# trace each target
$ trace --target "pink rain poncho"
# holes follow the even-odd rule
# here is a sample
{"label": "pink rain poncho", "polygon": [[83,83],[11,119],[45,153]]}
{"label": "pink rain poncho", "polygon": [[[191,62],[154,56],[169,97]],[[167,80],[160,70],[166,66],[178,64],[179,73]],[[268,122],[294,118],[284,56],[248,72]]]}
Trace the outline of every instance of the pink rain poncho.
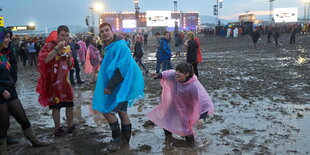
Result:
{"label": "pink rain poncho", "polygon": [[81,39],[79,42],[78,40],[78,44],[80,47],[78,51],[77,49],[78,55],[79,53],[79,58],[81,62],[85,62],[85,57],[87,49],[85,42],[84,43]]}
{"label": "pink rain poncho", "polygon": [[182,136],[186,136],[194,134],[193,125],[199,120],[200,114],[207,112],[210,114],[214,113],[214,106],[212,101],[207,92],[195,75],[185,83],[179,83],[175,78],[175,70],[170,70],[162,72],[162,77],[161,84],[163,88],[162,93],[162,102],[148,113],[147,112],[147,117],[153,122],[163,128],[171,132]]}
{"label": "pink rain poncho", "polygon": [[86,58],[84,72],[89,74],[94,72],[98,71],[100,63],[99,57],[100,51],[99,52],[98,48],[91,44],[91,46],[90,44],[87,51]]}

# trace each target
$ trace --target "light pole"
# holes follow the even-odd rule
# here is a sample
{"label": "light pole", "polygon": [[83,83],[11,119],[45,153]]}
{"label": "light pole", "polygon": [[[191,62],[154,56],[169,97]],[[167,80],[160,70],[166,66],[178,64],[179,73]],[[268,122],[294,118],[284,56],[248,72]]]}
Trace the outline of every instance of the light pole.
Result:
{"label": "light pole", "polygon": [[270,20],[273,21],[273,13],[272,15],[273,11],[273,1],[276,1],[274,0],[269,0],[270,4],[270,8],[269,12]]}
{"label": "light pole", "polygon": [[307,22],[308,18],[308,4],[310,4],[309,0],[304,0],[304,23],[307,24],[308,20]]}
{"label": "light pole", "polygon": [[[176,18],[175,21],[175,25],[174,34],[176,35],[178,32],[178,25],[177,16],[174,17]],[[177,13],[177,0],[173,0],[174,6],[174,14],[176,15]]]}
{"label": "light pole", "polygon": [[88,8],[91,10],[91,22],[90,33],[91,31],[94,35],[95,20],[94,22],[94,8],[92,7]]}
{"label": "light pole", "polygon": [[100,23],[100,14],[103,9],[103,8],[102,4],[97,3],[95,4],[91,7],[89,7],[89,8],[91,12],[91,25],[90,32],[92,32],[95,36],[95,11],[98,11],[99,12],[98,27]]}
{"label": "light pole", "polygon": [[139,0],[134,0],[135,8],[136,23],[138,28],[140,26],[139,21],[139,11],[140,9],[139,4]]}
{"label": "light pole", "polygon": [[100,24],[101,13],[103,10],[103,5],[99,3],[96,3],[94,6],[95,11],[98,12],[98,27]]}

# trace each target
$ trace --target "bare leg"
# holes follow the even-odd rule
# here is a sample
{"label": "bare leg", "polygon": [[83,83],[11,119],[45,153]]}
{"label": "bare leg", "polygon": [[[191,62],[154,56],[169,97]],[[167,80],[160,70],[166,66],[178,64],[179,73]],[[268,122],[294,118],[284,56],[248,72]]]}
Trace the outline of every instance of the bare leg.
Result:
{"label": "bare leg", "polygon": [[66,107],[66,111],[67,125],[68,127],[72,127],[73,125],[73,110],[74,112],[73,107]]}
{"label": "bare leg", "polygon": [[60,109],[55,109],[57,108],[53,109],[52,110],[52,115],[55,125],[55,129],[59,129],[60,127]]}

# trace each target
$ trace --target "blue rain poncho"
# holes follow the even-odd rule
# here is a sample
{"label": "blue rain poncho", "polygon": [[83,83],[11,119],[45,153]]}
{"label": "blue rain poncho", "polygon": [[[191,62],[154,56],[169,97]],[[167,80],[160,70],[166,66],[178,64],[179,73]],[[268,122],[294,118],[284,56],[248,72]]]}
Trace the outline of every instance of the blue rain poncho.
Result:
{"label": "blue rain poncho", "polygon": [[[139,67],[132,57],[130,50],[127,46],[125,41],[119,40],[112,43],[105,48],[106,54],[102,63],[100,67],[99,74],[98,74],[96,86],[93,98],[93,109],[99,111],[103,113],[108,113],[115,109],[119,104],[125,101],[128,101],[128,105],[131,106],[135,103],[135,101],[144,97],[144,81],[142,73]],[[115,89],[112,94],[108,95],[104,94],[104,90],[106,87],[109,81],[113,76],[117,68],[119,69],[121,74],[124,79]]]}

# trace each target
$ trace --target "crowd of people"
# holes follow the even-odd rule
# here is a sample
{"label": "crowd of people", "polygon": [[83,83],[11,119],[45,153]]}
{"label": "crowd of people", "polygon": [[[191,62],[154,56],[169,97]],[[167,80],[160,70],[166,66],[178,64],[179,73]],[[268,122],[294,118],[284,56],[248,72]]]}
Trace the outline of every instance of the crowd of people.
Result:
{"label": "crowd of people", "polygon": [[[175,34],[175,46],[179,49],[176,55],[180,55],[184,45],[186,49],[186,61],[177,65],[174,70],[171,60],[173,53],[170,46],[171,32],[164,32],[162,38],[160,33],[156,33],[157,44],[152,45],[156,50],[157,65],[155,69],[157,73],[149,74],[150,69],[142,61],[145,47],[149,46],[147,41],[149,36],[145,33],[131,35],[125,34],[115,35],[109,23],[102,23],[99,27],[99,38],[92,35],[71,37],[68,26],[60,25],[57,30],[50,33],[47,38],[34,38],[22,39],[13,36],[12,32],[0,26],[0,74],[0,154],[7,150],[6,142],[9,125],[9,114],[13,116],[22,127],[24,134],[33,146],[46,146],[51,144],[42,142],[36,138],[32,131],[31,126],[14,86],[17,79],[17,64],[20,60],[25,67],[28,61],[29,65],[37,66],[39,75],[36,91],[39,95],[38,101],[41,106],[51,108],[54,122],[54,136],[61,137],[76,132],[73,113],[74,109],[74,84],[83,84],[80,74],[81,70],[90,75],[89,83],[96,85],[94,92],[92,105],[94,110],[102,113],[110,126],[113,140],[107,149],[111,151],[116,151],[130,142],[132,126],[126,109],[131,106],[139,99],[144,98],[144,78],[150,76],[155,79],[162,79],[161,84],[163,88],[161,103],[147,114],[148,118],[156,124],[163,128],[166,136],[177,134],[185,137],[187,143],[192,146],[195,140],[193,126],[201,119],[205,119],[206,115],[214,113],[214,106],[207,92],[198,79],[198,63],[202,62],[202,55],[198,38],[191,32]],[[60,124],[61,117],[59,112],[62,108],[66,109],[66,117],[67,125],[66,130]],[[177,120],[180,125],[176,127],[171,127],[171,123]],[[141,70],[139,65],[144,69],[145,75]],[[119,121],[115,114],[119,114]]]}

